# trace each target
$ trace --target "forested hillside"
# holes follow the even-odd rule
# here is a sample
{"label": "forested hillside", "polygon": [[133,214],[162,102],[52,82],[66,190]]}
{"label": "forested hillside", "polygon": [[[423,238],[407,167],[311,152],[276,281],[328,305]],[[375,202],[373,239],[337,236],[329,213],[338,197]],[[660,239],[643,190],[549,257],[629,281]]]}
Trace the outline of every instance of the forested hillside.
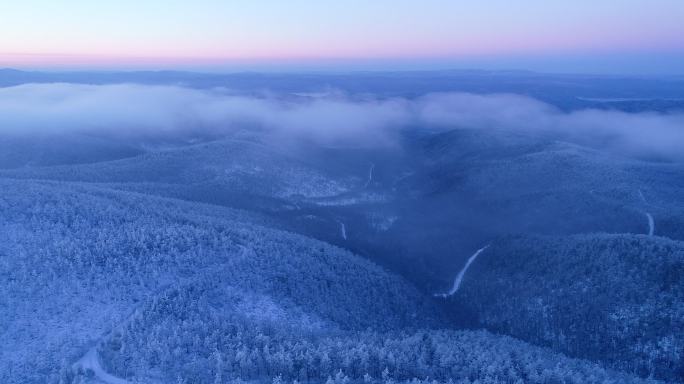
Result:
{"label": "forested hillside", "polygon": [[628,375],[608,371],[585,361],[575,360],[505,337],[496,336],[482,331],[425,330],[399,330],[383,333],[372,331],[357,332],[327,331],[325,325],[302,314],[298,309],[285,307],[262,297],[225,288],[221,279],[209,278],[207,282],[196,285],[175,287],[159,295],[131,319],[130,323],[106,341],[100,350],[111,371],[122,377],[151,376],[163,381],[177,380],[182,382],[211,383],[237,379],[267,381],[276,378],[285,382],[400,382],[418,379],[422,382],[565,383],[641,382]]}
{"label": "forested hillside", "polygon": [[353,174],[354,159],[346,159],[349,164],[339,163],[320,164],[313,160],[310,153],[305,154],[295,147],[262,142],[257,138],[248,139],[229,139],[184,146],[172,146],[168,149],[157,150],[120,160],[68,166],[39,167],[3,171],[4,175],[11,177],[106,183],[170,184],[182,190],[183,186],[198,186],[208,194],[211,187],[224,194],[250,193],[267,197],[282,198],[297,196],[308,198],[334,196],[365,184],[365,174]]}
{"label": "forested hillside", "polygon": [[[682,93],[669,87],[652,101],[593,101],[539,82],[547,77],[479,73],[470,83],[464,74],[359,75],[346,89],[371,91],[348,94],[315,81],[342,84],[350,77],[217,76],[176,73],[131,73],[94,76],[91,84],[30,84],[0,91],[0,349],[0,384],[156,384],[289,383],[466,384],[673,383],[684,381],[684,158],[679,150],[681,115],[655,112],[642,114],[628,112],[649,104],[668,111],[677,104],[661,98]],[[436,77],[482,91],[516,87],[557,105],[519,95],[421,94],[420,89],[442,90]],[[628,97],[632,90],[601,91],[590,80],[559,76],[554,80],[576,84],[567,89],[592,91],[594,97]],[[273,80],[283,93],[252,89],[237,91],[211,81],[236,80],[238,88]],[[73,72],[55,77],[82,83],[84,75]],[[130,78],[143,83],[98,86]],[[395,88],[394,81],[417,87],[413,90]],[[0,75],[24,76],[0,70]]]}
{"label": "forested hillside", "polygon": [[79,185],[1,180],[0,219],[4,240],[1,246],[0,287],[6,310],[1,318],[2,332],[7,348],[3,349],[0,370],[4,382],[44,382],[45,377],[57,378],[58,360],[74,361],[104,333],[117,326],[145,300],[162,291],[171,283],[188,282],[222,270],[231,285],[256,294],[267,295],[282,305],[304,306],[307,313],[333,329],[387,329],[435,325],[441,316],[417,290],[403,280],[344,250],[294,234],[275,231],[253,224],[265,221],[248,213]]}
{"label": "forested hillside", "polygon": [[671,380],[681,379],[684,369],[684,301],[684,244],[663,238],[638,235],[613,235],[598,234],[560,237],[518,236],[495,241],[473,264],[464,279],[456,305],[468,308],[481,326],[563,351],[573,356],[607,361],[614,367],[643,376],[653,376]]}
{"label": "forested hillside", "polygon": [[7,310],[2,317],[2,335],[6,346],[2,355],[2,381],[9,383],[68,382],[102,378],[79,362],[95,348],[95,358],[110,375],[128,380],[176,380],[199,383],[238,379],[327,380],[401,381],[410,379],[509,382],[602,382],[615,379],[638,382],[634,378],[511,340],[481,332],[438,330],[450,326],[432,299],[420,294],[409,283],[343,250],[301,236],[262,228],[266,219],[244,212],[108,190],[81,184],[2,180],[1,227],[7,238],[2,245],[2,292]]}

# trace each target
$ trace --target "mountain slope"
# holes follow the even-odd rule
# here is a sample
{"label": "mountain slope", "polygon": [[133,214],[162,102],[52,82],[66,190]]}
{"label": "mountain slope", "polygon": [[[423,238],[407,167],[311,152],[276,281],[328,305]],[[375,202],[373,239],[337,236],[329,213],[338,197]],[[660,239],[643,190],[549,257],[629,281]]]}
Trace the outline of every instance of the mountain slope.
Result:
{"label": "mountain slope", "polygon": [[101,345],[100,351],[109,371],[124,377],[140,377],[163,381],[176,379],[169,372],[178,373],[178,379],[196,383],[212,383],[216,381],[241,379],[266,383],[276,376],[285,381],[320,382],[332,377],[337,382],[389,382],[421,379],[427,381],[487,382],[498,383],[523,382],[534,383],[565,382],[569,383],[642,382],[634,377],[604,369],[585,361],[571,359],[542,348],[532,347],[519,341],[481,331],[425,330],[342,332],[325,332],[320,324],[295,309],[286,310],[265,298],[227,288],[218,279],[200,284],[170,289],[145,306],[128,325]]}
{"label": "mountain slope", "polygon": [[77,359],[100,335],[121,324],[142,301],[154,296],[173,283],[190,283],[217,270],[224,271],[234,286],[296,306],[305,306],[308,313],[336,329],[398,328],[436,323],[440,316],[430,305],[430,301],[403,280],[346,251],[302,236],[263,227],[268,221],[245,212],[103,189],[85,185],[0,179],[3,194],[0,198],[0,228],[5,240],[0,247],[0,286],[5,308],[0,323],[5,346],[0,356],[2,382],[41,382],[58,374],[59,360],[65,358],[63,366]]}
{"label": "mountain slope", "polygon": [[684,337],[684,258],[684,244],[666,239],[641,235],[613,235],[597,234],[557,237],[519,236],[495,241],[473,264],[466,275],[456,300],[471,310],[478,323],[488,328],[585,358],[609,361],[613,366],[644,376],[654,376],[671,380],[679,379],[684,371]]}

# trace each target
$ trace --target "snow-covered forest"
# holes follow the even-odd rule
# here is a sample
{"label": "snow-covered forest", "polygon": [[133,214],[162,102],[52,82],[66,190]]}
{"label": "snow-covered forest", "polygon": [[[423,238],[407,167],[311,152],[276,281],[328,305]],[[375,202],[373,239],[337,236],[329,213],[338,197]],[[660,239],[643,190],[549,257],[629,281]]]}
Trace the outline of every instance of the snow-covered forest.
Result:
{"label": "snow-covered forest", "polygon": [[[587,96],[634,94],[645,87],[643,81],[625,82],[619,90],[611,78],[574,78],[506,73],[504,83],[478,73],[423,74],[343,75],[204,75],[176,73],[64,74],[0,71],[0,340],[0,382],[53,384],[388,383],[651,383],[684,381],[684,161],[679,151],[681,106],[671,99],[672,87],[655,82],[648,88],[664,94],[646,104],[622,101],[609,107]],[[643,126],[662,139],[651,145],[636,128]],[[327,85],[340,89],[330,94],[310,93]]]}

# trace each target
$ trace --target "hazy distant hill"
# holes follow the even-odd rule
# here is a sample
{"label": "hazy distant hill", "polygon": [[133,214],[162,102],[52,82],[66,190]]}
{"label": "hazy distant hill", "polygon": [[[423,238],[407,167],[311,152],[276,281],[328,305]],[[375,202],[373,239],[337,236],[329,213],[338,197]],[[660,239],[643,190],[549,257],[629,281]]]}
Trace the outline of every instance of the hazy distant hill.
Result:
{"label": "hazy distant hill", "polygon": [[111,84],[132,83],[152,85],[177,85],[198,88],[211,88],[222,87],[250,94],[269,92],[300,94],[339,91],[353,95],[371,94],[383,97],[418,97],[429,93],[446,92],[467,92],[480,94],[507,93],[523,94],[548,102],[561,108],[570,110],[586,108],[616,109],[633,112],[640,111],[684,111],[684,80],[680,77],[650,77],[552,74],[518,71],[455,70],[433,71],[406,71],[390,72],[384,71],[329,73],[292,73],[288,74],[268,73],[199,73],[175,71],[85,72],[37,72],[0,69],[0,88],[30,83],[56,83]]}

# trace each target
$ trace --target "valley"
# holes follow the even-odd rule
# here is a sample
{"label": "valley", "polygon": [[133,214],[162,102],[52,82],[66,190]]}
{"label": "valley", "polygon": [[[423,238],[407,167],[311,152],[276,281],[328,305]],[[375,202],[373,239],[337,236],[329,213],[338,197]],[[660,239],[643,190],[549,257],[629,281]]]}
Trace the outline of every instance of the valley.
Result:
{"label": "valley", "polygon": [[[404,106],[417,115],[384,131],[379,142],[372,135],[361,141],[324,137],[315,129],[284,140],[279,129],[244,120],[230,129],[168,131],[165,136],[130,129],[125,135],[74,131],[64,135],[36,134],[39,140],[8,133],[0,133],[0,299],[0,335],[5,343],[0,355],[0,380],[4,383],[208,383],[237,382],[362,383],[676,383],[684,377],[684,291],[684,163],[668,149],[655,155],[576,139],[568,133],[496,125],[486,112],[450,125],[430,120],[413,110],[445,108],[407,98],[385,104],[391,95],[377,91],[381,101],[365,101],[364,108]],[[320,101],[286,92],[277,96],[279,112],[288,119]],[[553,89],[542,96],[562,104],[539,120],[571,116],[575,107]],[[452,96],[473,103],[499,103],[502,96],[462,95]],[[348,99],[341,104],[346,112],[359,106]],[[390,84],[377,80],[375,86],[387,90]],[[583,97],[582,103],[608,103]],[[471,127],[470,120],[493,126]],[[400,81],[416,82],[420,74]],[[481,88],[495,86],[487,79]]]}

